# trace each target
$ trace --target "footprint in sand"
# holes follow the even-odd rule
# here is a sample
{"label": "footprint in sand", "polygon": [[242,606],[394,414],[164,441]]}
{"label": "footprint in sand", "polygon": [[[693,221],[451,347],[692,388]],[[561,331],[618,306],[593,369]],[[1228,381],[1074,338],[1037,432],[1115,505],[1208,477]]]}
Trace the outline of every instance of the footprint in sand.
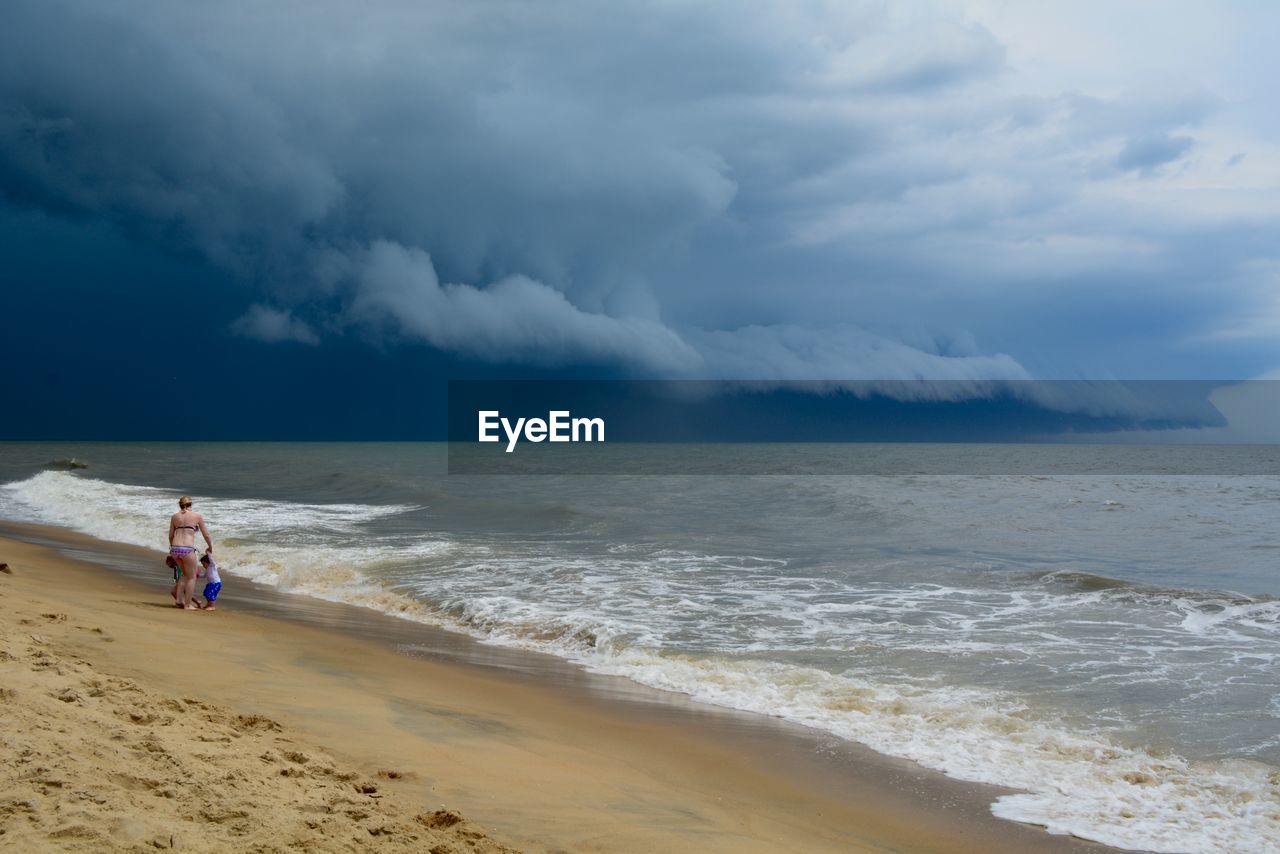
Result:
{"label": "footprint in sand", "polygon": [[440,809],[428,814],[421,814],[415,817],[415,820],[427,827],[435,829],[444,829],[456,825],[464,820],[458,813],[445,809]]}
{"label": "footprint in sand", "polygon": [[265,731],[282,732],[282,727],[277,722],[260,715],[239,715],[233,727],[239,732],[244,733]]}

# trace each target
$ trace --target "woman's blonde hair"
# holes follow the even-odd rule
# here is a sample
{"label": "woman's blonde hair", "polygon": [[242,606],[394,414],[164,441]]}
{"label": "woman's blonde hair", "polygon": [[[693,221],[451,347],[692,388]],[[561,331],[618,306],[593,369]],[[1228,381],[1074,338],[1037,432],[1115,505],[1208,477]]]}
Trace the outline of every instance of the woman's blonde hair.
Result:
{"label": "woman's blonde hair", "polygon": [[193,502],[189,496],[181,496],[178,502],[180,509],[186,509],[192,506]]}

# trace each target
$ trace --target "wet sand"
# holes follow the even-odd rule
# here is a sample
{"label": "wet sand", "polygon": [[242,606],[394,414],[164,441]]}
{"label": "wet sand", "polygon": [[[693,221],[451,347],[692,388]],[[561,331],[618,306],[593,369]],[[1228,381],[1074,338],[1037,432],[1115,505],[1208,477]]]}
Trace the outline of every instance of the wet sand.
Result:
{"label": "wet sand", "polygon": [[[783,721],[709,707],[612,677],[594,676],[552,657],[485,646],[464,636],[348,606],[288,595],[227,576],[219,612],[194,614],[169,607],[162,554],[100,542],[61,529],[3,523],[0,556],[14,571],[0,576],[0,616],[13,649],[0,664],[0,689],[35,693],[56,731],[81,726],[66,716],[107,700],[89,696],[91,680],[123,680],[160,702],[207,706],[228,731],[217,736],[257,752],[242,770],[288,783],[288,795],[263,788],[263,815],[299,834],[309,829],[303,814],[341,796],[378,804],[385,835],[334,821],[334,836],[316,836],[310,846],[396,846],[413,834],[454,833],[437,844],[472,851],[502,844],[528,850],[619,851],[1105,851],[1109,848],[992,818],[988,804],[1004,790],[962,783]],[[79,766],[58,788],[32,781],[6,756],[2,803],[40,800],[43,832],[55,832],[81,791],[101,793],[112,785],[101,771]],[[138,738],[146,730],[174,751],[189,728],[193,754],[211,753],[199,737],[205,725],[169,711],[149,722],[132,721],[125,712],[88,741],[110,747],[115,733]],[[199,841],[200,805],[148,792],[118,796],[117,813],[165,802],[194,846]],[[70,684],[11,687],[12,674],[35,672],[28,646],[58,660]],[[332,772],[280,776],[298,763],[266,761],[285,752],[324,757],[307,763]],[[31,812],[0,809],[0,829],[30,831]],[[238,720],[267,719],[280,727],[247,740],[234,726]],[[428,826],[441,809],[467,818],[453,829]],[[17,694],[0,699],[9,716],[22,704]],[[79,695],[78,703],[48,697],[65,687]],[[218,825],[249,826],[260,820],[242,817]],[[368,811],[339,805],[340,816]],[[49,836],[46,848],[70,847]]]}

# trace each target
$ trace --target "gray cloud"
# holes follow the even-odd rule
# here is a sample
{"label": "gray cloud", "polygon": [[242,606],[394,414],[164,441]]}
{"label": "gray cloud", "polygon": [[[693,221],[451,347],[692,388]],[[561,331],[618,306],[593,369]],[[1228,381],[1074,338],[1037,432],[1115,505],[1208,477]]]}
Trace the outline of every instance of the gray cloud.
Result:
{"label": "gray cloud", "polygon": [[1130,139],[1117,157],[1117,165],[1124,170],[1136,170],[1145,174],[1150,174],[1157,168],[1182,158],[1192,147],[1194,142],[1191,137],[1165,134],[1156,134]]}
{"label": "gray cloud", "polygon": [[[762,3],[745,15],[737,4],[378,2],[356,9],[328,0],[245,6],[130,0],[113,3],[13,0],[0,36],[0,191],[10,203],[111,221],[134,234],[200,252],[259,289],[236,329],[259,338],[302,341],[316,334],[298,315],[335,335],[359,326],[489,361],[608,365],[639,374],[762,378],[844,376],[1016,377],[1029,350],[1120,359],[1122,343],[1056,322],[1100,299],[1137,329],[1150,322],[1152,305],[1169,315],[1147,338],[1170,340],[1247,308],[1254,283],[1228,291],[1205,284],[1206,269],[1243,282],[1249,259],[1274,256],[1274,220],[1254,221],[1230,247],[1215,235],[1222,213],[1197,214],[1119,186],[1133,172],[1151,179],[1194,158],[1222,100],[1198,88],[1121,88],[1105,97],[1070,90],[1017,91],[1004,44],[971,17],[939,5],[916,15],[882,3]],[[977,342],[958,351],[934,342],[966,338]]]}

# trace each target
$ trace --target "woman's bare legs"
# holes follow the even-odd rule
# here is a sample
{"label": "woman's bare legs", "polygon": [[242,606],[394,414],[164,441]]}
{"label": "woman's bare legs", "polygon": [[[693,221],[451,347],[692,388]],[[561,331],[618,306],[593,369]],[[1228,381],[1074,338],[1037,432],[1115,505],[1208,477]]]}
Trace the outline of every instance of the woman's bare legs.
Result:
{"label": "woman's bare legs", "polygon": [[184,608],[183,596],[185,583],[184,570],[183,565],[181,560],[175,556],[177,574],[171,591],[171,595],[174,600],[176,607]]}
{"label": "woman's bare legs", "polygon": [[199,565],[195,550],[179,558],[182,569],[182,577],[179,583],[179,605],[188,610],[199,610],[199,606],[193,602]]}

